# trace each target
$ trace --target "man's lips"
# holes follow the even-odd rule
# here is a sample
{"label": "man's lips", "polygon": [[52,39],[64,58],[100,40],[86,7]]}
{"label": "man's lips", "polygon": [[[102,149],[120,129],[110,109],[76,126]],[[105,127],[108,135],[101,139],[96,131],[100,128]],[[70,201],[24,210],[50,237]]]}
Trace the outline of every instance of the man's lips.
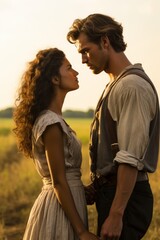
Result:
{"label": "man's lips", "polygon": [[88,64],[87,66],[91,69],[93,69],[93,65]]}

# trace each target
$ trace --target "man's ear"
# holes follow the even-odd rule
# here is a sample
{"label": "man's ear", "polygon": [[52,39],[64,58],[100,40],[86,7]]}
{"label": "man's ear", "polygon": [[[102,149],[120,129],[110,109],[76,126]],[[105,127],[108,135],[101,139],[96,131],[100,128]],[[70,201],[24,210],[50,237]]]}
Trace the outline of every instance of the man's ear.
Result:
{"label": "man's ear", "polygon": [[59,85],[59,78],[55,76],[55,77],[52,78],[52,81],[54,85]]}
{"label": "man's ear", "polygon": [[108,48],[110,46],[110,42],[107,36],[102,36],[101,39],[101,43],[104,48]]}

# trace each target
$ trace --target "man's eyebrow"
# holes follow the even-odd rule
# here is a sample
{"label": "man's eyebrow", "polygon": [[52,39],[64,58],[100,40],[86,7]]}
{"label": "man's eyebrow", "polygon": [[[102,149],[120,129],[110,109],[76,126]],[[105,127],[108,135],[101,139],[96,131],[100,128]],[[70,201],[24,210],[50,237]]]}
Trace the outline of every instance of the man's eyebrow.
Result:
{"label": "man's eyebrow", "polygon": [[79,53],[83,53],[89,49],[85,47],[79,50],[78,51]]}

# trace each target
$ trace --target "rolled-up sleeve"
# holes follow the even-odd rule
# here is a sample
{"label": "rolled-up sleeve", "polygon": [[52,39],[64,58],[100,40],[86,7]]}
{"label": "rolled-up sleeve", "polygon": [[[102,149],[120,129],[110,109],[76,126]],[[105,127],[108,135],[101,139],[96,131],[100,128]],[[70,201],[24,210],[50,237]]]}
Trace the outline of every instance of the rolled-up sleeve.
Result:
{"label": "rolled-up sleeve", "polygon": [[108,107],[111,114],[113,120],[117,122],[117,135],[119,150],[114,160],[119,163],[126,163],[131,165],[135,167],[139,170],[142,170],[144,166],[141,161],[147,146],[149,139],[149,135],[150,123],[154,117],[156,110],[156,97],[152,88],[150,84],[142,78],[138,76],[134,75],[128,75],[119,82],[112,90],[109,97],[108,102]]}

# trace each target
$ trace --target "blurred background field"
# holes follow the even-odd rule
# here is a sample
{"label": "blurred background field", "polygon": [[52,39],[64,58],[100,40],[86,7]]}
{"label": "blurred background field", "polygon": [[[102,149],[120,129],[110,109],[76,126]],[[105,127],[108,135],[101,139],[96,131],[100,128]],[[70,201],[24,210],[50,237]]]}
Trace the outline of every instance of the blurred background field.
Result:
{"label": "blurred background field", "polygon": [[[32,160],[24,158],[17,150],[15,138],[12,132],[13,122],[11,119],[0,119],[0,240],[22,240],[23,235],[27,219],[32,205],[41,190],[42,185],[41,180],[36,171]],[[69,124],[76,132],[82,143],[83,162],[82,165],[82,179],[85,185],[90,182],[89,175],[88,149],[89,133],[91,119],[73,119],[67,118],[66,120]],[[149,175],[150,181],[153,191],[155,201],[154,204],[154,210],[152,223],[146,235],[143,240],[160,240],[160,168],[160,162],[156,173]],[[89,222],[89,227],[92,232],[96,233],[96,213],[95,206],[88,206]]]}

